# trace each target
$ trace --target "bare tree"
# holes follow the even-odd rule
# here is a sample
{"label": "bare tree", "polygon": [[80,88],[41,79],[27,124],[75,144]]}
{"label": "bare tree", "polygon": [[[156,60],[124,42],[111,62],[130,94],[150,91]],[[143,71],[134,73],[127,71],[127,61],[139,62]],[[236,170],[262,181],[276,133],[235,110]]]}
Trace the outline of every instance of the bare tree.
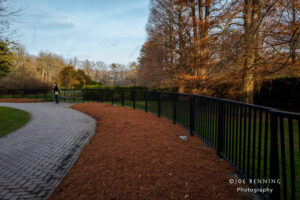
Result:
{"label": "bare tree", "polygon": [[235,97],[242,96],[245,102],[253,103],[253,92],[255,88],[265,77],[283,74],[292,74],[299,70],[299,5],[299,0],[240,0],[236,1],[208,0],[152,0],[149,18],[147,25],[148,40],[142,48],[139,60],[139,82],[150,86],[154,84],[161,86],[178,87],[180,92],[200,93],[208,95],[217,94],[212,90],[218,90],[218,85],[222,87],[226,85],[228,93]]}
{"label": "bare tree", "polygon": [[13,21],[14,23],[17,18],[19,13],[20,13],[21,9],[12,9],[9,5],[9,1],[7,0],[0,0],[0,40],[6,40],[10,38],[15,34],[15,30],[10,30],[10,26]]}

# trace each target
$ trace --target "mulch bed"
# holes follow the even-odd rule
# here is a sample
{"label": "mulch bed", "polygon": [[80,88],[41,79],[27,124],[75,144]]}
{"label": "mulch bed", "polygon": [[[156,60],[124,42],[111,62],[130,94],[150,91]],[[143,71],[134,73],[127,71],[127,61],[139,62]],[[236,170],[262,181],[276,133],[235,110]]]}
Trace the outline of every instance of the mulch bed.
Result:
{"label": "mulch bed", "polygon": [[132,200],[161,199],[194,199],[198,200],[205,199],[246,199],[247,197],[236,192],[236,185],[229,184],[229,180],[235,171],[226,161],[217,157],[215,150],[207,146],[197,137],[188,137],[187,141],[180,139],[178,135],[188,135],[187,131],[179,125],[174,125],[168,120],[142,111],[96,103],[83,103],[71,107],[94,117],[98,123],[95,135],[82,152],[79,159],[50,198],[50,200],[73,199],[96,199],[111,200],[128,199]]}
{"label": "mulch bed", "polygon": [[29,103],[42,102],[42,100],[40,99],[35,99],[19,98],[0,98],[0,102],[16,103]]}

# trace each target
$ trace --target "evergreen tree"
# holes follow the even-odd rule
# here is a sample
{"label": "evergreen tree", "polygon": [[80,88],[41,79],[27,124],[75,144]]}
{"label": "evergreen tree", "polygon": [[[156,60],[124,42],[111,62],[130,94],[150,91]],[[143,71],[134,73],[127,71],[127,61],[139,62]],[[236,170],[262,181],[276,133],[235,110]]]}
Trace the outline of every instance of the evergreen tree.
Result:
{"label": "evergreen tree", "polygon": [[7,41],[2,41],[1,39],[0,44],[0,79],[4,77],[8,74],[10,70],[13,65],[13,54],[10,47],[10,43]]}

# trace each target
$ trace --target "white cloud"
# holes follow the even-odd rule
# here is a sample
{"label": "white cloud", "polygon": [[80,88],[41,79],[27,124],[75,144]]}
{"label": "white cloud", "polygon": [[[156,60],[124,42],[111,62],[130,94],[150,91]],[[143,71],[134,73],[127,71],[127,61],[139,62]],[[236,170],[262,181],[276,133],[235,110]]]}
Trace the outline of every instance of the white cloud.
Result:
{"label": "white cloud", "polygon": [[34,10],[36,11],[31,11],[25,14],[26,15],[26,19],[25,24],[26,24],[26,28],[40,30],[48,30],[46,31],[52,30],[56,30],[54,31],[65,29],[75,28],[79,26],[80,25],[77,21],[74,16],[66,14],[55,13],[51,13],[46,11],[38,10]]}

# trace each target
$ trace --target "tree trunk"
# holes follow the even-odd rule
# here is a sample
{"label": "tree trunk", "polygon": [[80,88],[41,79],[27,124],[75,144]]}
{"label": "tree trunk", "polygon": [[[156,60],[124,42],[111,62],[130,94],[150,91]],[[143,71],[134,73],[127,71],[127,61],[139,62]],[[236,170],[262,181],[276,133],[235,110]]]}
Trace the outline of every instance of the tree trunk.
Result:
{"label": "tree trunk", "polygon": [[204,65],[208,64],[207,63],[208,55],[207,56],[208,50],[207,51],[208,32],[209,24],[210,10],[210,6],[211,2],[210,0],[206,0],[205,3],[205,18],[203,30],[203,48],[202,46],[203,55]]}
{"label": "tree trunk", "polygon": [[193,60],[193,75],[198,75],[198,65],[197,67],[198,59],[198,35],[197,26],[196,9],[196,5],[194,0],[192,0],[191,5],[191,13],[193,29],[193,53],[194,51]]}
{"label": "tree trunk", "polygon": [[203,30],[203,9],[202,11],[203,7],[203,3],[202,0],[198,0],[198,6],[199,18],[198,22],[199,20],[198,24],[199,28],[199,32],[198,35],[199,33],[198,39],[199,37],[199,45],[200,49],[199,50],[201,55],[201,42]]}
{"label": "tree trunk", "polygon": [[[204,0],[200,0],[198,1],[199,17],[199,32],[200,38],[199,36],[200,60],[199,64],[200,68],[198,74],[203,77],[206,75],[207,71],[208,55],[208,51],[207,47],[209,23],[210,13],[211,0],[206,0],[204,4],[203,1]],[[205,14],[203,18],[203,15],[203,6],[205,9]]]}
{"label": "tree trunk", "polygon": [[179,3],[178,8],[178,19],[179,19],[178,23],[179,29],[178,28],[179,40],[179,51],[180,59],[179,57],[180,71],[183,72],[184,70],[184,48],[185,48],[183,36],[183,26],[182,9],[182,3]]}
{"label": "tree trunk", "polygon": [[169,14],[168,12],[169,18],[169,41],[168,39],[169,47],[169,62],[171,65],[171,67],[175,67],[173,66],[174,64],[174,56],[175,52],[174,54],[175,49],[174,40],[174,26],[173,9],[173,3],[171,0],[169,3]]}
{"label": "tree trunk", "polygon": [[42,80],[44,83],[45,79],[45,71],[43,67],[42,69]]}
{"label": "tree trunk", "polygon": [[292,64],[295,64],[296,62],[296,49],[297,35],[299,31],[295,30],[293,30],[297,28],[296,25],[296,11],[295,4],[294,0],[292,0],[292,25],[291,23],[292,29],[291,27],[292,32],[292,36],[290,44],[291,54],[292,60]]}
{"label": "tree trunk", "polygon": [[[180,1],[178,7],[177,13],[178,11],[178,26],[179,44],[179,74],[183,75],[184,73],[185,75],[184,58],[184,48],[183,31],[183,26],[182,9],[182,4]],[[185,92],[185,88],[184,83],[181,83],[179,87],[179,92]]]}
{"label": "tree trunk", "polygon": [[256,58],[258,50],[258,38],[259,16],[259,11],[260,13],[259,4],[259,0],[245,0],[244,11],[244,20],[245,42],[245,50],[244,67],[243,72],[244,84],[243,88],[244,92],[244,101],[247,103],[253,103],[253,95],[255,79],[255,70],[254,70],[256,66]]}

